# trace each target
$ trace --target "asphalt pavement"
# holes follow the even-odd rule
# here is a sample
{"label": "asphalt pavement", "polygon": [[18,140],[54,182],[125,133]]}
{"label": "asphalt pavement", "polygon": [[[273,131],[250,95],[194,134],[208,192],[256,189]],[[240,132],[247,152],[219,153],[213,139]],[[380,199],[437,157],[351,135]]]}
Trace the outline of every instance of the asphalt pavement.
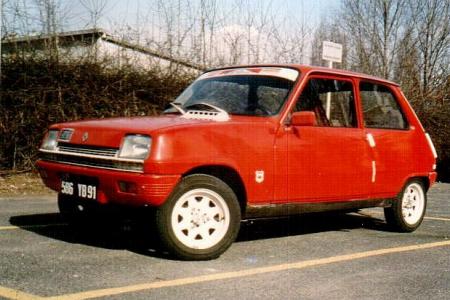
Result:
{"label": "asphalt pavement", "polygon": [[150,224],[149,215],[143,213],[137,217],[129,211],[120,218],[99,219],[84,226],[68,226],[58,213],[55,195],[36,196],[23,198],[0,198],[0,298],[13,299],[234,299],[450,299],[450,184],[439,183],[429,191],[427,214],[422,226],[414,233],[396,233],[388,230],[381,209],[368,209],[349,214],[315,214],[289,218],[263,220],[242,223],[238,240],[220,258],[211,261],[191,262],[175,260],[160,248]]}

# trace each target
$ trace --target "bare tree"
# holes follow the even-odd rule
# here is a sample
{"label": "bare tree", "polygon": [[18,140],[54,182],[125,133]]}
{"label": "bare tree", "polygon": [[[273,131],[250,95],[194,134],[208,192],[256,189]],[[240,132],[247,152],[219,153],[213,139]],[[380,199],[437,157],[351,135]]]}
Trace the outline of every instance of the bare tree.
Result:
{"label": "bare tree", "polygon": [[88,12],[89,16],[89,18],[88,25],[97,29],[100,18],[102,17],[107,5],[107,0],[79,0],[80,5]]}
{"label": "bare tree", "polygon": [[[416,1],[394,0],[375,0],[371,1],[355,0],[344,0],[341,10],[342,28],[347,32],[350,45],[349,58],[351,68],[360,71],[377,75],[400,82],[409,96],[413,99],[435,98],[444,99],[446,95],[443,88],[449,77],[450,25],[450,0],[420,0]],[[324,33],[319,31],[321,38]]]}
{"label": "bare tree", "polygon": [[406,0],[375,0],[371,1],[357,0],[344,0],[342,6],[342,23],[343,29],[353,37],[351,41],[351,48],[354,50],[350,53],[353,64],[353,68],[369,73],[381,76],[385,78],[391,78],[393,75],[392,69],[397,53],[402,46],[400,42],[401,31],[403,27],[406,8]]}
{"label": "bare tree", "polygon": [[[417,49],[420,55],[421,61],[420,67],[421,77],[421,95],[426,97],[437,93],[440,87],[444,85],[448,80],[450,68],[449,64],[450,46],[450,1],[446,0],[429,0],[427,1],[418,1],[411,2],[411,7],[414,17],[414,27],[417,44]],[[444,94],[439,96],[443,98]]]}
{"label": "bare tree", "polygon": [[400,42],[402,46],[397,53],[396,62],[394,66],[394,72],[393,79],[401,85],[408,99],[415,101],[420,93],[421,80],[420,79],[420,57],[419,52],[416,46],[416,40],[412,34],[412,30],[408,29],[405,32],[403,37]]}
{"label": "bare tree", "polygon": [[33,30],[31,24],[30,25],[32,19],[30,11],[29,4],[27,1],[7,0],[3,0],[1,4],[1,35],[2,39],[9,38],[13,37],[17,35],[29,34]]}

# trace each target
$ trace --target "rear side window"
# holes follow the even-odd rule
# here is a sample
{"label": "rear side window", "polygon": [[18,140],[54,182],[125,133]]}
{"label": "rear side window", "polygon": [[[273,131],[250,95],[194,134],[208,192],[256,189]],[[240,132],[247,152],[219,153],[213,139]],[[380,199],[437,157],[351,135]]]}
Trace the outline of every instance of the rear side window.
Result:
{"label": "rear side window", "polygon": [[319,126],[340,127],[357,127],[357,121],[355,111],[355,107],[353,91],[353,86],[351,81],[328,79],[314,78],[309,80],[296,104],[295,111],[313,111],[316,115],[316,119]]}
{"label": "rear side window", "polygon": [[399,105],[392,92],[385,86],[377,84],[365,82],[360,82],[360,95],[362,104],[365,127],[371,128],[394,129],[407,129],[408,125],[405,117]]}

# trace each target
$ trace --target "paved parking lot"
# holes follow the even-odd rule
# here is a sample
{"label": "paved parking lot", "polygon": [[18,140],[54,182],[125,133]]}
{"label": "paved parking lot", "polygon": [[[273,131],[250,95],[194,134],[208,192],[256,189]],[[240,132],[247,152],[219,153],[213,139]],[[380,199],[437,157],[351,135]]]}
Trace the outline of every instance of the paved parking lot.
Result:
{"label": "paved parking lot", "polygon": [[55,196],[19,198],[0,198],[0,298],[13,299],[86,299],[92,298],[125,299],[349,299],[450,299],[450,184],[438,184],[430,191],[427,216],[422,225],[416,232],[408,234],[389,232],[385,225],[381,209],[364,210],[357,214],[318,214],[288,219],[266,220],[244,223],[237,242],[217,260],[202,262],[186,262],[174,260],[160,249],[149,228],[142,223],[125,219],[119,222],[101,220],[99,225],[80,228],[69,227],[58,217]]}

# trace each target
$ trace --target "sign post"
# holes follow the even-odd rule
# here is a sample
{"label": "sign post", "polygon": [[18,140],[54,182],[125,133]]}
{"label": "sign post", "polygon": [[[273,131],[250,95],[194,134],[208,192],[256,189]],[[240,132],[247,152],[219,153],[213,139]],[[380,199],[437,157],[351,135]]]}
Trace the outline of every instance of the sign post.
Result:
{"label": "sign post", "polygon": [[[327,60],[328,62],[328,66],[329,68],[333,68],[333,62],[336,62],[341,63],[342,61],[342,44],[335,43],[328,41],[323,41],[322,59]],[[327,93],[326,114],[327,118],[330,119],[331,107],[331,93],[329,92]]]}

